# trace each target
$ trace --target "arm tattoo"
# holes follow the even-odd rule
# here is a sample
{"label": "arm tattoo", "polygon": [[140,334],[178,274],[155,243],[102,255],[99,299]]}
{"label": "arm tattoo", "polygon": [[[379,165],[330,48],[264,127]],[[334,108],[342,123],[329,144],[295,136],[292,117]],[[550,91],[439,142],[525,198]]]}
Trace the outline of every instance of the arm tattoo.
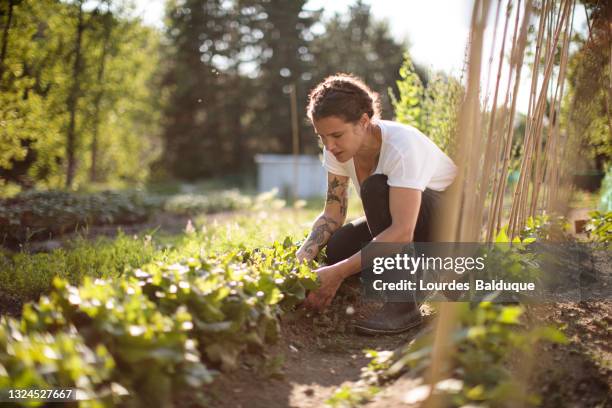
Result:
{"label": "arm tattoo", "polygon": [[333,219],[325,215],[321,215],[315,224],[307,240],[304,244],[305,252],[310,255],[314,255],[315,252],[312,247],[315,246],[319,250],[324,247],[330,237],[339,226],[339,223]]}
{"label": "arm tattoo", "polygon": [[342,216],[345,217],[347,213],[348,202],[347,191],[348,182],[341,182],[336,178],[334,178],[328,182],[328,190],[327,194],[326,203],[338,202]]}

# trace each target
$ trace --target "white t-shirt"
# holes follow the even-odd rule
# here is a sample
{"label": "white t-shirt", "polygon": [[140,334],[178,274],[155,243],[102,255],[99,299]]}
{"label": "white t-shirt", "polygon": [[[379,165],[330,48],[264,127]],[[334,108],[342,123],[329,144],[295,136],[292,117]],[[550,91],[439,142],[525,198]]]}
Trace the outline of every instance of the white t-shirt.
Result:
{"label": "white t-shirt", "polygon": [[[417,129],[411,126],[388,120],[380,120],[376,122],[380,127],[382,135],[382,143],[377,167],[372,174],[384,174],[388,176],[388,186],[411,188],[423,191],[427,188],[438,191],[444,191],[453,181],[457,172],[457,168],[451,159],[431,140]],[[323,153],[323,165],[329,172],[337,175],[350,177],[358,193],[360,192],[360,187],[356,173],[353,158],[342,164],[324,148]]]}

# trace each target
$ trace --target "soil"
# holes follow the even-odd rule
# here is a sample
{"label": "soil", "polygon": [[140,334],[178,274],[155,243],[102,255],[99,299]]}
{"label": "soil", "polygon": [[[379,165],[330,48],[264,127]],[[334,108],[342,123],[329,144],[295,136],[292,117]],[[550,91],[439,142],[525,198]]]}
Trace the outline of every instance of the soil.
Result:
{"label": "soil", "polygon": [[265,351],[264,355],[248,356],[240,368],[232,372],[224,373],[216,379],[208,391],[211,396],[210,406],[231,408],[322,407],[339,387],[356,383],[360,378],[361,371],[370,361],[363,350],[372,349],[379,351],[393,350],[409,342],[419,332],[419,328],[397,335],[365,336],[355,333],[351,325],[354,321],[365,317],[382,305],[375,303],[359,303],[355,297],[356,287],[343,287],[328,311],[320,315],[301,310],[284,318],[281,322],[282,329],[279,343]]}
{"label": "soil", "polygon": [[[359,381],[361,371],[370,362],[363,352],[364,349],[387,350],[392,351],[412,340],[425,326],[400,335],[369,337],[358,336],[350,327],[351,322],[367,314],[379,305],[358,304],[354,286],[339,294],[330,311],[320,317],[302,316],[282,322],[282,331],[279,343],[265,352],[264,357],[250,355],[238,370],[221,375],[210,388],[211,407],[320,407],[343,385],[354,386]],[[581,301],[527,306],[526,324],[532,327],[552,324],[562,329],[568,340],[567,344],[540,343],[534,351],[532,361],[516,358],[516,367],[508,367],[514,372],[518,372],[517,367],[526,368],[524,382],[528,391],[541,397],[541,408],[573,407],[598,408],[612,407],[612,300]],[[362,406],[371,408],[404,407],[417,407],[422,405],[423,379],[409,372],[394,381],[381,386],[382,390]],[[612,273],[612,265],[599,263],[599,273]],[[354,304],[356,311],[355,316],[346,316],[345,309]]]}
{"label": "soil", "polygon": [[612,407],[612,301],[594,301],[592,302],[562,303],[540,307],[533,311],[539,321],[567,325],[564,331],[569,340],[568,344],[541,344],[537,352],[538,360],[534,367],[532,378],[533,390],[542,395],[542,407]]}
{"label": "soil", "polygon": [[[362,336],[350,330],[321,329],[313,318],[302,317],[296,322],[284,323],[279,343],[265,352],[265,357],[248,355],[238,370],[220,375],[209,390],[211,407],[302,407],[320,407],[343,385],[355,385],[360,378],[360,373],[370,360],[365,357],[364,349],[394,350],[412,340],[423,328],[398,335],[380,336]],[[545,408],[574,407],[603,408],[612,406],[612,348],[610,344],[612,321],[612,302],[593,302],[568,303],[537,307],[528,311],[533,322],[566,324],[565,332],[570,341],[565,345],[540,344],[528,381],[530,391],[542,396],[541,406]],[[362,406],[371,408],[402,407],[419,407],[420,403],[408,403],[409,399],[420,400],[414,391],[423,384],[423,379],[409,373],[382,387],[382,391]],[[349,324],[352,319],[347,317],[345,323]]]}

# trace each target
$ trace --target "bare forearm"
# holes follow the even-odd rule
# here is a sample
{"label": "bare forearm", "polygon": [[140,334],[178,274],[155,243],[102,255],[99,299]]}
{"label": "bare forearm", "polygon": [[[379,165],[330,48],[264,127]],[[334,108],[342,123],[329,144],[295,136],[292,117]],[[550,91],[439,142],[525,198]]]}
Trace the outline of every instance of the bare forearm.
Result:
{"label": "bare forearm", "polygon": [[322,213],[315,221],[311,232],[306,240],[299,250],[298,253],[302,259],[311,260],[315,258],[320,251],[327,243],[332,234],[341,226],[342,222],[337,217],[333,217],[324,213]]}
{"label": "bare forearm", "polygon": [[[389,243],[401,243],[412,242],[413,238],[413,234],[412,232],[400,227],[392,225],[376,236],[372,241],[374,243],[388,242]],[[343,278],[343,279],[357,273],[362,269],[361,260],[361,250],[343,261],[338,262],[337,266]]]}

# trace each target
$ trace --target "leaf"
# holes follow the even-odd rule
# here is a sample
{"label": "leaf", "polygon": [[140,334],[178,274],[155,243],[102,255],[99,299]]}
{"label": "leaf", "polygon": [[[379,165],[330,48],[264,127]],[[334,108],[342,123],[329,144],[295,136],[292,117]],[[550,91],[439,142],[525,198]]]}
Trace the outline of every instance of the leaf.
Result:
{"label": "leaf", "polygon": [[519,306],[505,306],[502,310],[497,319],[498,322],[506,324],[518,324],[520,316],[523,314],[523,308]]}

